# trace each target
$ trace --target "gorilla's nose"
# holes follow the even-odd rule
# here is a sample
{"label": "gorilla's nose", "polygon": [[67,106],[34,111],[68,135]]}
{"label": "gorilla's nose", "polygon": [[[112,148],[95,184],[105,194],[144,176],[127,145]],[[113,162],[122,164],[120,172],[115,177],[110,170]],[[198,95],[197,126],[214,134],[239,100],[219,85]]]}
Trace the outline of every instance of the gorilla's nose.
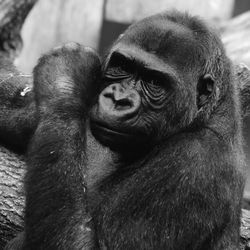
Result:
{"label": "gorilla's nose", "polygon": [[135,114],[135,112],[139,109],[140,105],[140,96],[136,90],[132,89],[125,88],[121,85],[116,83],[117,84],[112,84],[105,88],[100,95],[99,99],[99,103],[100,107],[106,114],[107,115],[114,116],[118,118],[126,117]]}

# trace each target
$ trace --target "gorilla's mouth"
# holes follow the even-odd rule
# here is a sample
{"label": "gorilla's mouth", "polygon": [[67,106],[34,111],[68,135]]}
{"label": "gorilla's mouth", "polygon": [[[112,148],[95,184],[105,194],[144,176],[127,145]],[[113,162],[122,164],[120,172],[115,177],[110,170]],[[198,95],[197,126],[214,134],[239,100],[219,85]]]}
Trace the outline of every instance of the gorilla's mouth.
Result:
{"label": "gorilla's mouth", "polygon": [[106,133],[111,135],[109,136],[116,136],[125,138],[134,137],[135,135],[129,131],[124,132],[126,131],[125,130],[119,129],[114,128],[103,122],[95,121],[91,121],[91,129],[94,130],[98,131],[105,134]]}
{"label": "gorilla's mouth", "polygon": [[91,120],[93,121],[90,121],[90,126],[92,133],[97,140],[102,144],[109,147],[110,148],[115,151],[128,151],[128,150],[133,148],[133,146],[137,145],[142,143],[142,141],[145,141],[145,136],[140,133],[138,133],[132,132],[126,129],[119,129],[112,127],[107,124],[103,122],[95,121]]}
{"label": "gorilla's mouth", "polygon": [[94,126],[100,127],[99,128],[108,132],[111,133],[119,135],[127,136],[131,134],[132,133],[128,133],[127,131],[127,133],[120,130],[119,130],[112,128],[105,124],[100,122],[96,122],[95,121]]}

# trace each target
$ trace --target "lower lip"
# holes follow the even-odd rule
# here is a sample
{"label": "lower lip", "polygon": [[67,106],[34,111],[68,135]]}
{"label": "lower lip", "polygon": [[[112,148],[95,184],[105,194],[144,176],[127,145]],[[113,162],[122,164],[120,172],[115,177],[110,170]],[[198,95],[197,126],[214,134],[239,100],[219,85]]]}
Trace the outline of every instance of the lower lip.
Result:
{"label": "lower lip", "polygon": [[138,151],[146,149],[149,144],[148,139],[146,135],[138,132],[136,134],[134,133],[127,133],[123,131],[113,130],[112,128],[108,127],[104,124],[94,121],[92,121],[90,125],[91,130],[93,135],[97,140],[98,141],[105,146],[109,147],[111,150],[119,152],[133,154],[135,151],[137,155],[140,152]]}
{"label": "lower lip", "polygon": [[109,127],[97,122],[93,122],[92,125],[95,128],[99,130],[104,131],[110,134],[113,134],[119,136],[130,137],[134,135],[130,133],[126,133],[121,131],[115,130],[111,128],[109,128]]}

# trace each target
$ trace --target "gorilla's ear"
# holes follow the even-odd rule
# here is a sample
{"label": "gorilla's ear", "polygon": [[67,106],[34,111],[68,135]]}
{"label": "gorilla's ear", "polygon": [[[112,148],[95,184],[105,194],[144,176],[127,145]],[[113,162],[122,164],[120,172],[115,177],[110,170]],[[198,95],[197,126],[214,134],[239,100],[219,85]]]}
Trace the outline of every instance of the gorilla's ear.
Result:
{"label": "gorilla's ear", "polygon": [[204,106],[207,103],[214,92],[215,86],[215,82],[213,78],[210,74],[207,74],[203,76],[199,79],[197,86],[197,104],[198,110]]}

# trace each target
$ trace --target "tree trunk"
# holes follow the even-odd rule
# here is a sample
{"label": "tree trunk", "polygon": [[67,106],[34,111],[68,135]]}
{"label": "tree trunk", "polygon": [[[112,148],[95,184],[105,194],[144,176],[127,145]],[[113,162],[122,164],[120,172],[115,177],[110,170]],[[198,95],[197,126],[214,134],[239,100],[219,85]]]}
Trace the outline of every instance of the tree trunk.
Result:
{"label": "tree trunk", "polygon": [[16,155],[4,148],[0,146],[0,208],[0,249],[2,249],[8,240],[9,241],[15,235],[23,229],[23,215],[24,203],[23,182],[25,169],[25,165],[24,161],[20,157]]}
{"label": "tree trunk", "polygon": [[[0,249],[2,249],[8,240],[12,239],[17,233],[23,230],[23,217],[24,203],[23,182],[26,166],[22,157],[11,152],[5,148],[0,146]],[[20,29],[25,18],[36,0],[20,0],[16,1],[4,0],[0,0],[0,56],[5,56],[13,60],[21,48]],[[245,20],[250,18],[250,13],[230,21],[227,25],[223,26],[222,30],[224,33],[223,40],[228,48],[230,47],[229,54],[235,59],[237,54],[237,61],[242,57],[245,63],[249,65],[250,63],[250,57],[246,57],[246,52],[250,53],[250,44],[248,47],[244,46],[244,54],[241,50],[241,42],[245,40],[247,45],[249,32],[246,26],[250,23]],[[236,74],[239,79],[239,87],[241,91],[241,100],[244,112],[244,115],[248,113],[250,105],[250,72],[245,66],[236,67]],[[241,244],[243,250],[248,244],[250,248],[250,211],[246,210],[242,210]],[[241,37],[240,41],[232,34],[236,28],[241,31]],[[6,74],[5,76],[1,75],[1,68],[0,71],[0,82],[5,81]],[[30,81],[24,76],[17,76],[23,79],[21,81]],[[239,53],[235,53],[234,47]]]}

